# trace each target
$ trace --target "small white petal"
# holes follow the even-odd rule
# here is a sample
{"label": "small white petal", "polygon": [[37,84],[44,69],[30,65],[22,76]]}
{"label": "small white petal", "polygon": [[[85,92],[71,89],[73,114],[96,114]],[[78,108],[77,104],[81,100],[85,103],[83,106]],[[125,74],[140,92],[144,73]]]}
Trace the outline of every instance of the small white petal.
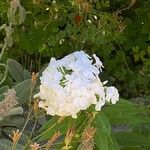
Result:
{"label": "small white petal", "polygon": [[94,54],[93,55],[93,56],[96,62],[95,64],[100,70],[102,73],[102,68],[104,68],[103,64],[102,63],[98,57]]}

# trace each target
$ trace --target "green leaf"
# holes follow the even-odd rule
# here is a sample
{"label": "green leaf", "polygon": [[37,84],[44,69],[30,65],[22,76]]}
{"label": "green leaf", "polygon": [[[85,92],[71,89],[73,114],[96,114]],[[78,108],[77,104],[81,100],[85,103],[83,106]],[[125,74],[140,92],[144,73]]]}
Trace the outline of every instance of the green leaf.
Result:
{"label": "green leaf", "polygon": [[0,88],[0,101],[1,101],[5,98],[4,94],[6,90],[7,91],[9,88],[9,86],[4,86]]}
{"label": "green leaf", "polygon": [[7,115],[8,116],[20,114],[23,114],[23,108],[22,107],[19,107],[15,108],[11,110],[10,111]]}
{"label": "green leaf", "polygon": [[9,72],[14,79],[19,82],[23,81],[24,80],[23,75],[23,68],[21,64],[20,64],[16,61],[12,59],[8,59],[7,63],[7,67]]}
{"label": "green leaf", "polygon": [[127,150],[131,148],[138,148],[139,150],[145,147],[150,148],[150,137],[147,137],[139,133],[133,132],[122,132],[118,133],[115,133],[113,134],[121,148],[123,149],[125,148]]}
{"label": "green leaf", "polygon": [[66,133],[66,131],[68,128],[69,125],[70,127],[73,123],[73,125],[76,130],[76,134],[78,134],[82,133],[85,128],[87,125],[88,120],[89,120],[88,116],[84,111],[82,114],[82,110],[80,113],[79,111],[78,117],[76,119],[70,118],[72,117],[67,117],[63,120],[60,123],[59,118],[61,118],[56,116],[52,117],[49,121],[46,121],[46,122],[40,129],[41,136],[38,136],[42,138],[39,140],[43,140],[43,138],[46,138],[52,136],[53,133],[59,130],[61,133],[62,134]]}
{"label": "green leaf", "polygon": [[4,93],[5,91],[9,89],[9,85],[8,87],[7,85],[0,88],[0,95]]}
{"label": "green leaf", "polygon": [[[26,145],[28,143],[29,139],[28,135],[24,133],[23,134],[22,132],[21,137],[19,141],[20,144],[22,144]],[[15,131],[18,129],[14,127],[5,127],[3,130],[8,137],[11,133],[12,134],[13,129]]]}
{"label": "green leaf", "polygon": [[1,94],[0,97],[0,101],[1,101],[5,98],[4,94]]}
{"label": "green leaf", "polygon": [[28,100],[29,100],[31,92],[31,84],[32,84],[30,79],[26,80],[20,83],[16,86],[14,86],[14,88],[16,92],[16,97],[17,95],[19,105],[21,105],[27,101]]}
{"label": "green leaf", "polygon": [[108,119],[107,119],[106,115],[102,112],[98,113],[97,113],[94,119],[93,125],[97,130],[97,131],[94,138],[96,145],[99,149],[100,150],[109,150],[108,147],[109,143],[108,143],[110,139],[111,141],[111,126]]}
{"label": "green leaf", "polygon": [[106,134],[106,135],[110,136],[111,132],[111,125],[107,117],[103,112],[98,112],[100,113],[96,114],[96,116],[94,120],[94,125],[95,123],[96,127],[99,127],[102,133]]}
{"label": "green leaf", "polygon": [[117,142],[117,141],[113,135],[111,135],[111,139],[108,140],[108,150],[120,150],[119,146]]}
{"label": "green leaf", "polygon": [[[0,140],[0,149],[3,150],[11,150],[12,148],[12,142],[6,139],[2,138]],[[14,150],[22,150],[24,146],[20,144],[16,144],[16,149]]]}
{"label": "green leaf", "polygon": [[46,119],[45,114],[38,116],[38,120],[37,121],[39,125],[42,125],[46,123]]}
{"label": "green leaf", "polygon": [[121,99],[114,105],[110,105],[105,107],[104,111],[112,125],[125,124],[135,124],[145,122],[150,122],[150,118],[149,118],[145,115],[142,114],[145,113],[146,113],[146,109],[138,106],[138,105],[126,100]]}
{"label": "green leaf", "polygon": [[40,129],[40,131],[46,130],[50,128],[52,126],[57,122],[59,118],[57,117],[53,117],[43,125]]}
{"label": "green leaf", "polygon": [[95,143],[98,149],[101,150],[109,150],[108,147],[107,135],[101,132],[99,131],[101,130],[98,130],[95,135],[94,138]]}
{"label": "green leaf", "polygon": [[25,70],[23,70],[23,76],[25,80],[30,79],[31,79],[31,73],[29,71]]}
{"label": "green leaf", "polygon": [[0,121],[0,126],[4,126],[15,127],[20,128],[21,127],[22,129],[23,124],[24,126],[25,120],[23,117],[15,116],[7,116],[9,117],[5,117],[1,123]]}
{"label": "green leaf", "polygon": [[56,131],[60,131],[61,135],[65,135],[63,134],[67,133],[67,131],[69,127],[70,119],[73,119],[69,117],[67,117],[63,120],[60,122],[59,123],[58,118],[54,117],[46,123],[41,129],[40,132],[41,130],[41,134],[39,136],[39,141],[45,140],[50,138]]}
{"label": "green leaf", "polygon": [[118,147],[118,145],[115,139],[112,135],[111,129],[111,125],[106,115],[102,112],[98,113],[97,113],[94,119],[93,125],[97,130],[96,135],[95,133],[94,139],[96,146],[99,150],[116,150],[120,149]]}

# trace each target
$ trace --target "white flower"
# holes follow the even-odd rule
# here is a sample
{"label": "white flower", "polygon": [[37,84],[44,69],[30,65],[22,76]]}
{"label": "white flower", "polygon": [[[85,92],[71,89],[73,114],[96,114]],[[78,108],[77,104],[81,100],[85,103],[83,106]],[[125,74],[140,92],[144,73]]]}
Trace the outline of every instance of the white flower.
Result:
{"label": "white flower", "polygon": [[102,68],[104,68],[104,67],[102,63],[99,59],[94,53],[93,56],[96,62],[95,65],[96,65],[98,69],[99,67],[101,72],[102,72]]}
{"label": "white flower", "polygon": [[119,98],[118,90],[114,87],[105,87],[106,81],[102,83],[99,77],[99,73],[102,71],[103,65],[99,58],[95,54],[93,55],[94,59],[87,54],[83,51],[78,51],[64,57],[63,59],[57,60],[55,58],[51,58],[50,62],[47,68],[43,72],[41,78],[40,92],[33,97],[39,97],[42,99],[39,103],[39,107],[44,108],[48,114],[52,115],[65,116],[71,116],[76,119],[77,113],[82,110],[86,110],[90,105],[94,104],[97,111],[100,111],[103,105],[105,105],[106,101],[114,104]]}
{"label": "white flower", "polygon": [[119,95],[118,90],[114,87],[106,87],[106,101],[110,102],[111,100],[112,104],[115,104],[117,100],[118,102],[119,98]]}

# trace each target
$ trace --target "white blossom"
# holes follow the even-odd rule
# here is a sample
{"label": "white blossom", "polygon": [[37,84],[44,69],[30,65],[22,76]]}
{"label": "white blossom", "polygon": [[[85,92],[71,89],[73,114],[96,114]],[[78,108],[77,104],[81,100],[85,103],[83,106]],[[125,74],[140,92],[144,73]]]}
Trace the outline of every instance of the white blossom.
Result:
{"label": "white blossom", "polygon": [[96,111],[100,111],[103,106],[104,106],[106,102],[110,102],[114,104],[119,100],[119,96],[118,91],[115,87],[108,87],[105,85],[107,81],[101,82],[99,77],[99,73],[102,72],[103,64],[95,54],[91,57],[83,51],[77,51],[71,54],[70,54],[59,60],[54,59],[56,58],[51,58],[50,62],[47,68],[43,72],[41,78],[40,92],[33,97],[38,97],[42,100],[39,103],[39,107],[44,108],[48,114],[52,115],[65,116],[71,116],[76,119],[77,113],[82,110],[86,110],[87,108],[93,104],[95,107]]}
{"label": "white blossom", "polygon": [[111,100],[112,104],[115,104],[118,99],[119,101],[119,95],[118,91],[115,87],[111,86],[112,87],[106,87],[106,101],[110,102]]}

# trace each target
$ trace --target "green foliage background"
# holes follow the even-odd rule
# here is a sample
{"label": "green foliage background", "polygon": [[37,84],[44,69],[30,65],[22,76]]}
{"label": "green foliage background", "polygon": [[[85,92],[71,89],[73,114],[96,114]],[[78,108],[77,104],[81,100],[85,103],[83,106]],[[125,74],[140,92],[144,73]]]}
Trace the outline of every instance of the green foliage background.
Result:
{"label": "green foliage background", "polygon": [[[59,0],[55,4],[50,0],[22,0],[21,4],[25,7],[27,16],[25,22],[20,25],[15,26],[13,36],[15,40],[12,48],[6,52],[7,57],[15,58],[23,64],[25,68],[35,69],[37,72],[41,68],[43,64],[47,63],[52,56],[59,58],[74,51],[83,49],[90,54],[96,53],[101,58],[104,63],[105,69],[105,73],[104,78],[111,75],[110,81],[118,85],[121,95],[125,97],[135,97],[144,95],[150,93],[149,89],[150,87],[150,34],[150,2],[139,0],[135,1],[115,0],[111,1],[107,0],[99,0],[87,1],[90,6],[83,5],[79,6],[80,1]],[[0,8],[0,22],[2,24],[7,22],[7,10],[9,5],[6,1],[2,1]],[[4,36],[2,32],[0,36],[2,41]],[[93,18],[96,14],[97,19]],[[88,22],[89,19],[91,23]]]}

